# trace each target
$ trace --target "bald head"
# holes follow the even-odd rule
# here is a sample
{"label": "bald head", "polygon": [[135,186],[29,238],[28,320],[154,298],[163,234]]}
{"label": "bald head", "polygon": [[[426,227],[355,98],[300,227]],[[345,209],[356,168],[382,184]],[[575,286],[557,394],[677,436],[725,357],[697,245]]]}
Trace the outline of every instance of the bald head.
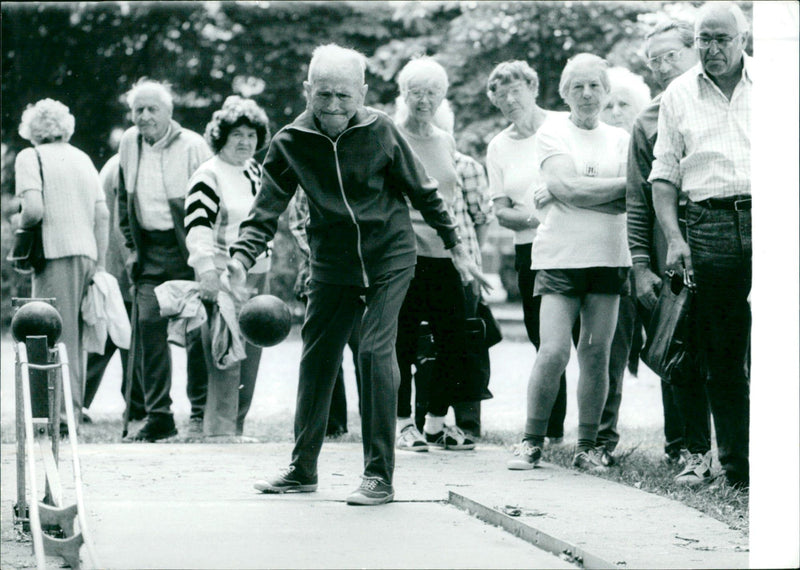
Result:
{"label": "bald head", "polygon": [[745,34],[749,34],[750,28],[749,23],[743,12],[739,6],[732,2],[708,2],[701,7],[696,18],[695,34],[697,34],[704,21],[708,19],[719,20],[729,20],[738,33]]}

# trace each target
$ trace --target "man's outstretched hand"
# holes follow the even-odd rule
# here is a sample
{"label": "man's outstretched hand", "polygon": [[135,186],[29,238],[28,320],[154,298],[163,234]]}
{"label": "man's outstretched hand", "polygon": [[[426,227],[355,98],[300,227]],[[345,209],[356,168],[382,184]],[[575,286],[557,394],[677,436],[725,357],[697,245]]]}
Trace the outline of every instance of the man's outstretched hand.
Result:
{"label": "man's outstretched hand", "polygon": [[474,262],[467,253],[462,244],[458,244],[449,250],[453,260],[454,265],[460,276],[463,284],[466,285],[474,281],[478,283],[482,291],[489,293],[492,289],[491,285]]}

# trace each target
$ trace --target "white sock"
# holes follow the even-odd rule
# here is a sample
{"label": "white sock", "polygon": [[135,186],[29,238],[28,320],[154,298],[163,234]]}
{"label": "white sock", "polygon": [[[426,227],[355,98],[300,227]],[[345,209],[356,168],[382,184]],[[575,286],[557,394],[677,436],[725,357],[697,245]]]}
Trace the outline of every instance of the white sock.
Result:
{"label": "white sock", "polygon": [[432,435],[436,434],[442,431],[444,427],[445,416],[435,416],[429,413],[425,415],[424,431]]}
{"label": "white sock", "polygon": [[405,428],[410,425],[413,425],[414,422],[413,422],[412,418],[408,417],[405,418],[399,417],[397,419],[397,429],[398,433],[400,432]]}

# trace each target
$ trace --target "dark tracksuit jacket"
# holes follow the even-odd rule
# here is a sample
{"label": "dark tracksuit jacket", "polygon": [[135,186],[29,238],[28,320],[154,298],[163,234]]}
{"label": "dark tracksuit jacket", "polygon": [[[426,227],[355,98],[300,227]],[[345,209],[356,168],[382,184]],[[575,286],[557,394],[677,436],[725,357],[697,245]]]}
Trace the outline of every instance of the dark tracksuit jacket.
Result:
{"label": "dark tracksuit jacket", "polygon": [[457,243],[456,225],[446,210],[434,180],[427,176],[422,165],[387,115],[374,109],[362,108],[352,119],[347,129],[334,141],[320,131],[311,112],[306,111],[276,134],[272,141],[264,163],[264,180],[249,217],[241,226],[239,240],[229,250],[248,269],[275,234],[278,219],[300,185],[308,195],[310,219],[307,230],[311,256],[311,275],[314,280],[326,283],[367,287],[378,276],[386,272],[416,265],[416,240],[411,224],[406,198],[438,232],[448,249]]}

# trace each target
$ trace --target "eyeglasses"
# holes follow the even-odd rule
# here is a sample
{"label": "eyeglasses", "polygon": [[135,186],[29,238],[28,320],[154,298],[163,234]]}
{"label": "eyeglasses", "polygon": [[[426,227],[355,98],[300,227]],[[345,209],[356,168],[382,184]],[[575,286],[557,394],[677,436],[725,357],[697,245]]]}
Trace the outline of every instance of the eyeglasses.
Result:
{"label": "eyeglasses", "polygon": [[416,100],[420,100],[426,97],[430,100],[434,100],[438,98],[443,96],[443,92],[440,90],[429,89],[413,88],[408,91],[408,95]]}
{"label": "eyeglasses", "polygon": [[654,57],[648,59],[646,64],[649,69],[653,71],[658,71],[662,64],[665,63],[672,66],[677,60],[679,55],[686,48],[681,48],[677,50],[671,50],[662,54],[662,55]]}
{"label": "eyeglasses", "polygon": [[525,91],[528,87],[527,84],[515,84],[510,86],[498,88],[493,94],[494,102],[501,102],[506,101],[510,95],[517,101],[524,96]]}
{"label": "eyeglasses", "polygon": [[725,49],[737,38],[742,34],[737,34],[733,37],[727,36],[719,36],[712,38],[700,36],[695,37],[696,46],[702,49],[707,49],[711,47],[712,43],[716,44],[718,49]]}

